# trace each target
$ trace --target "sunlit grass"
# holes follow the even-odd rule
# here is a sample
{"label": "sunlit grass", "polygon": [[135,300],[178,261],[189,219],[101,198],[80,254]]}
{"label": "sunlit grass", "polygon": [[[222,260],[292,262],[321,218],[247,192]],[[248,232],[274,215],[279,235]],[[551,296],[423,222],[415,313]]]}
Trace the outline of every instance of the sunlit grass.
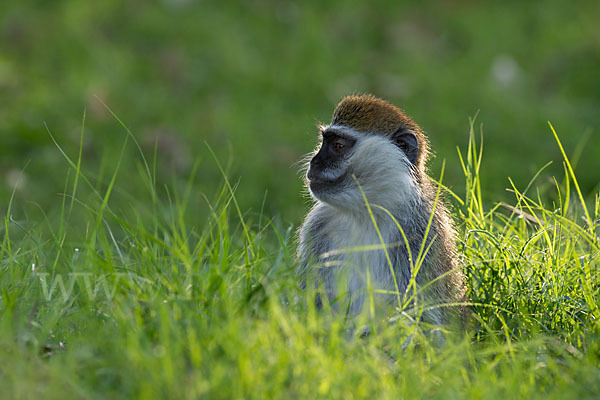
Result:
{"label": "sunlit grass", "polygon": [[[361,338],[352,331],[354,321],[343,315],[315,310],[310,300],[314,293],[299,291],[294,273],[295,231],[275,218],[241,210],[236,199],[236,184],[228,179],[227,169],[214,160],[223,177],[222,189],[214,195],[200,192],[201,179],[193,174],[185,187],[156,188],[153,172],[160,166],[141,160],[138,179],[150,188],[147,198],[127,196],[128,182],[119,181],[119,163],[114,164],[106,182],[96,181],[87,170],[81,150],[73,158],[56,145],[69,168],[58,212],[47,214],[34,205],[9,202],[0,233],[0,385],[3,397],[10,398],[384,398],[592,398],[600,389],[599,285],[598,264],[599,197],[584,205],[578,190],[578,204],[569,201],[571,185],[577,182],[564,151],[566,172],[564,182],[556,185],[553,204],[545,204],[532,183],[524,191],[513,186],[514,205],[485,207],[480,190],[481,145],[476,143],[472,125],[467,154],[461,158],[466,184],[465,199],[454,195],[454,214],[459,230],[459,248],[467,279],[473,320],[466,333],[451,334],[443,347],[430,345],[426,335],[416,334],[408,347],[402,344],[414,328],[402,323],[388,324],[394,314],[384,317],[370,335]],[[133,135],[126,133],[120,159]],[[206,219],[191,209],[206,208]],[[121,198],[113,207],[113,195]]]}

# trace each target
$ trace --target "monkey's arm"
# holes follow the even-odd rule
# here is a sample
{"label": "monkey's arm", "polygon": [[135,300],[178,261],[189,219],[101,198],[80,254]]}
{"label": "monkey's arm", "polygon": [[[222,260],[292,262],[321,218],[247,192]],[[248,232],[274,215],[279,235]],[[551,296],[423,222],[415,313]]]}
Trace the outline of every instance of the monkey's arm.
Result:
{"label": "monkey's arm", "polygon": [[320,256],[330,250],[329,241],[325,232],[325,220],[318,204],[309,213],[299,231],[299,244],[297,252],[297,256],[299,261],[297,268],[297,273],[301,279],[302,285],[304,289],[306,277],[311,267],[319,263]]}
{"label": "monkey's arm", "polygon": [[[306,289],[307,280],[318,287],[322,284],[327,293],[328,298],[332,301],[336,294],[332,269],[325,264],[330,261],[332,257],[323,258],[333,249],[333,244],[329,236],[327,223],[330,219],[328,207],[321,203],[317,203],[309,213],[299,231],[299,235],[298,258],[299,262],[296,270],[299,277],[299,284],[302,289]],[[317,308],[321,308],[322,304],[321,298],[318,293],[315,301]]]}

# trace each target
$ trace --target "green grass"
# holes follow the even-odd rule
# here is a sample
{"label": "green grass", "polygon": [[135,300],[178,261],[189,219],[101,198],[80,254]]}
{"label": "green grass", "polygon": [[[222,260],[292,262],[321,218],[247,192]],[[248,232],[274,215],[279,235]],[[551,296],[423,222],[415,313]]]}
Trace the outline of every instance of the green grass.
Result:
{"label": "green grass", "polygon": [[[598,249],[600,147],[596,146],[600,116],[598,0],[585,0],[576,7],[557,0],[538,2],[394,2],[380,0],[349,5],[344,1],[260,2],[153,1],[0,1],[0,397],[13,398],[251,398],[595,398],[600,391],[600,357]],[[294,275],[295,230],[306,210],[294,163],[316,145],[316,122],[327,122],[342,94],[369,91],[402,107],[427,131],[436,154],[430,168],[436,178],[445,160],[444,182],[459,232],[458,243],[469,286],[474,320],[466,335],[451,336],[442,349],[430,346],[427,326],[407,326],[402,318],[389,327],[386,314],[371,322],[374,334],[361,340],[350,333],[359,322],[309,308],[311,293],[298,292]],[[476,111],[485,127],[485,153],[482,159],[479,127],[466,124]],[[400,346],[412,331],[414,340],[404,351]],[[124,117],[131,132],[103,103]],[[557,128],[559,143],[545,121]],[[456,145],[467,148],[456,158]]]}
{"label": "green grass", "polygon": [[[596,398],[600,390],[599,260],[600,199],[597,195],[585,205],[568,158],[564,159],[565,173],[551,193],[538,194],[535,182],[525,188],[512,187],[512,205],[501,203],[487,209],[481,197],[482,155],[472,124],[469,145],[460,158],[465,179],[465,196],[446,195],[454,200],[461,262],[466,271],[474,321],[465,334],[450,334],[444,347],[431,346],[426,326],[387,322],[397,315],[379,315],[372,334],[363,339],[350,332],[358,321],[312,308],[311,294],[298,291],[294,274],[294,228],[261,211],[252,213],[240,208],[236,199],[237,182],[227,180],[228,168],[213,158],[215,172],[221,170],[221,191],[205,194],[201,178],[192,173],[186,185],[156,186],[157,157],[143,156],[126,128],[117,162],[93,171],[80,151],[63,151],[58,140],[54,151],[61,153],[67,170],[60,202],[48,211],[33,203],[9,202],[0,232],[0,387],[5,398],[370,398]],[[136,183],[120,177],[130,148],[139,154]],[[129,191],[133,187],[145,187],[145,195]],[[401,346],[412,331],[413,338],[404,350]]]}

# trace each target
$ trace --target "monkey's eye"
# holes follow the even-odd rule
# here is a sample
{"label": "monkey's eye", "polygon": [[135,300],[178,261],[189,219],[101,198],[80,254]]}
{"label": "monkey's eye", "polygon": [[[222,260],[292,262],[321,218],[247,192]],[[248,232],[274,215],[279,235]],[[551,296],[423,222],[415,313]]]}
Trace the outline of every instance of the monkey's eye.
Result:
{"label": "monkey's eye", "polygon": [[337,152],[341,152],[344,149],[345,145],[343,143],[337,142],[335,143],[334,144],[334,148]]}
{"label": "monkey's eye", "polygon": [[330,131],[325,131],[321,133],[323,140],[323,146],[332,154],[341,156],[346,154],[353,146],[356,140],[351,138],[342,136]]}

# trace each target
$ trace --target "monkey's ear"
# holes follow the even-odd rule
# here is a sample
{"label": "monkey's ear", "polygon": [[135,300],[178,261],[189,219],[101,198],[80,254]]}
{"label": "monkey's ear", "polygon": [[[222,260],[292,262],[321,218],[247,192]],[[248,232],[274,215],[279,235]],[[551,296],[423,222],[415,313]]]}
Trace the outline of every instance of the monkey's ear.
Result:
{"label": "monkey's ear", "polygon": [[392,139],[395,144],[404,152],[411,164],[416,165],[418,153],[418,141],[416,135],[411,131],[407,129],[401,128],[392,135]]}

